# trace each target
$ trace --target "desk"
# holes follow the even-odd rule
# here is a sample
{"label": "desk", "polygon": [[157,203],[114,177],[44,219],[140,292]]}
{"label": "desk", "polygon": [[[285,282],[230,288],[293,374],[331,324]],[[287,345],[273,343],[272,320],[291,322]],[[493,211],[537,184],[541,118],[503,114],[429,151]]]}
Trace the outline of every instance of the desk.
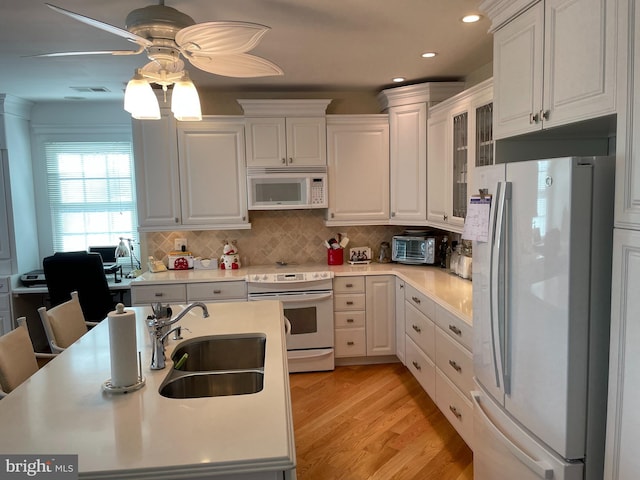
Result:
{"label": "desk", "polygon": [[[42,285],[26,287],[20,282],[20,275],[15,275],[11,277],[11,298],[13,323],[12,327],[15,328],[17,318],[22,316],[26,317],[32,342],[35,350],[39,352],[50,352],[46,337],[37,309],[44,306],[48,309],[51,305],[48,296],[48,290],[46,285]],[[131,302],[130,299],[130,284],[133,279],[123,278],[119,283],[115,283],[113,275],[108,275],[108,284],[113,296],[119,295],[115,300],[129,306]]]}

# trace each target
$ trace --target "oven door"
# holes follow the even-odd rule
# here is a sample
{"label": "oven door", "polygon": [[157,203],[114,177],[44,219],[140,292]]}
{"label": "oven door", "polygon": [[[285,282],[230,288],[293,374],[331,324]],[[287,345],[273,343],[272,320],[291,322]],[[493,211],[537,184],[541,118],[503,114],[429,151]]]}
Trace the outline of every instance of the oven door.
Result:
{"label": "oven door", "polygon": [[286,338],[288,350],[295,350],[325,348],[333,348],[334,344],[333,319],[333,291],[328,291],[317,292],[271,293],[249,294],[249,301],[266,300],[280,300],[283,304],[284,315],[291,324]]}

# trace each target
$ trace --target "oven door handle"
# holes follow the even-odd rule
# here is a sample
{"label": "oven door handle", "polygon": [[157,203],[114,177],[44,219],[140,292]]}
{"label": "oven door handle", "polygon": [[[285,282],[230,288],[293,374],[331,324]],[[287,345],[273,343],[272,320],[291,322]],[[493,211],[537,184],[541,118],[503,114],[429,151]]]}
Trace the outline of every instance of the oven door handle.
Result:
{"label": "oven door handle", "polygon": [[287,335],[291,333],[291,324],[289,320],[286,316],[283,316],[285,324],[285,334]]}
{"label": "oven door handle", "polygon": [[268,300],[279,300],[285,303],[298,302],[296,303],[308,302],[317,302],[323,300],[329,299],[333,297],[333,292],[327,292],[329,293],[317,294],[302,294],[298,295],[294,294],[287,294],[283,295],[277,294],[255,295],[251,295],[248,297],[249,301]]}

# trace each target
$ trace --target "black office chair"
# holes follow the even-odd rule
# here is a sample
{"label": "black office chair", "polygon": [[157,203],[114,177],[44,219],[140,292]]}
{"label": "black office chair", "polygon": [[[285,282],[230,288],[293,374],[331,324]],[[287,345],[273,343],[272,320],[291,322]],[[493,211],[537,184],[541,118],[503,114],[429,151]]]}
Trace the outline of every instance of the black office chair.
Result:
{"label": "black office chair", "polygon": [[103,320],[109,312],[115,310],[115,302],[109,288],[100,253],[91,253],[84,251],[75,252],[58,252],[53,255],[43,259],[43,267],[52,308],[53,307],[70,300],[72,291],[77,291],[81,307],[86,320],[96,322]]}

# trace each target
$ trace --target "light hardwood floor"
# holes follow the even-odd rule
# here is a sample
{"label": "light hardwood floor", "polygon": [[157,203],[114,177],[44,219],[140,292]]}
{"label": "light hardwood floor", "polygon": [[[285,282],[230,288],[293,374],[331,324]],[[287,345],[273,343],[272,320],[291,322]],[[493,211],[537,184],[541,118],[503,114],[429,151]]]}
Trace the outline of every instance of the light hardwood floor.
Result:
{"label": "light hardwood floor", "polygon": [[472,452],[404,365],[394,364],[338,367],[332,372],[298,373],[290,375],[297,460],[297,476],[299,480],[329,480],[333,479],[356,480],[370,479],[389,480],[473,480]]}

